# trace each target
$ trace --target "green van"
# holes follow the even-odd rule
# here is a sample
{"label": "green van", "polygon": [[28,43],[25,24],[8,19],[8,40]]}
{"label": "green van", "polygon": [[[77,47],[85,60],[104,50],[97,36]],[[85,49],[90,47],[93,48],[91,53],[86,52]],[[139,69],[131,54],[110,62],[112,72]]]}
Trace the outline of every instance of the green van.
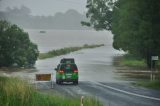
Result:
{"label": "green van", "polygon": [[55,67],[56,73],[56,83],[58,84],[62,84],[64,82],[73,82],[73,84],[77,85],[78,83],[78,69],[76,64],[74,63],[70,63],[66,62],[68,63],[62,62],[64,63],[60,63],[57,67],[56,69]]}

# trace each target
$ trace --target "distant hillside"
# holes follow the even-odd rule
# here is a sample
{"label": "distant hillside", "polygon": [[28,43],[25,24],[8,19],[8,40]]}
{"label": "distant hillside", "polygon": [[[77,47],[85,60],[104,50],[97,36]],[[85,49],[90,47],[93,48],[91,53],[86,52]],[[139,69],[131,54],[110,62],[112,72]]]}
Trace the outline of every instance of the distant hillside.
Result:
{"label": "distant hillside", "polygon": [[12,8],[7,8],[6,11],[0,11],[0,19],[5,19],[11,22],[12,23],[16,24],[22,27],[22,28],[33,29],[62,29],[75,30],[90,29],[87,27],[81,26],[81,21],[88,20],[84,17],[86,16],[79,13],[75,10],[69,10],[65,13],[57,13],[53,16],[34,16],[29,13],[31,13],[30,9],[24,6],[20,7],[22,8],[16,8],[10,9]]}

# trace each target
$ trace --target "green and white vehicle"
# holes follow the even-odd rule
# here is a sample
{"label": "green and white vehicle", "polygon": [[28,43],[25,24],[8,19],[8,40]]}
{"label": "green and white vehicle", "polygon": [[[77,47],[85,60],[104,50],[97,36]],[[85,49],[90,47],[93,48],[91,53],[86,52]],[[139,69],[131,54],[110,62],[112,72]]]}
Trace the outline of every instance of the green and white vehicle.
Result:
{"label": "green and white vehicle", "polygon": [[62,84],[64,82],[73,82],[73,84],[77,85],[78,83],[78,70],[77,66],[74,61],[74,59],[68,58],[69,59],[66,58],[64,59],[62,59],[60,63],[60,65],[59,63],[56,69],[55,67],[56,73],[56,83],[58,84]]}

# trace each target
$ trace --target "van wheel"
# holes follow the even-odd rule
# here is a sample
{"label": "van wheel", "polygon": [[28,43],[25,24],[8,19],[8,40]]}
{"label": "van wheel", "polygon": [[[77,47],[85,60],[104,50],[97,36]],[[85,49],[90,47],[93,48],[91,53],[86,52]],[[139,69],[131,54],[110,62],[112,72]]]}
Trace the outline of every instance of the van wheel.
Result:
{"label": "van wheel", "polygon": [[59,81],[60,86],[63,82],[61,81]]}
{"label": "van wheel", "polygon": [[58,81],[56,79],[56,84],[58,84]]}
{"label": "van wheel", "polygon": [[74,85],[78,85],[78,81],[74,81],[73,83]]}
{"label": "van wheel", "polygon": [[57,80],[56,79],[56,84],[60,85],[59,84],[61,83]]}

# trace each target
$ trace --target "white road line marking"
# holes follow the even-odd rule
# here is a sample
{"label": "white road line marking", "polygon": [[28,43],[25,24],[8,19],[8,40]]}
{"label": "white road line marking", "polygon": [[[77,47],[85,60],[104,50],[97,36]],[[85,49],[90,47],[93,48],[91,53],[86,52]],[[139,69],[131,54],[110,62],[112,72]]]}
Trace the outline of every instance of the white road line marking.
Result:
{"label": "white road line marking", "polygon": [[95,82],[91,82],[101,86],[108,88],[112,90],[118,91],[126,94],[135,96],[149,99],[160,101],[160,98],[152,97],[138,94],[126,91],[116,88],[106,85],[99,83]]}

